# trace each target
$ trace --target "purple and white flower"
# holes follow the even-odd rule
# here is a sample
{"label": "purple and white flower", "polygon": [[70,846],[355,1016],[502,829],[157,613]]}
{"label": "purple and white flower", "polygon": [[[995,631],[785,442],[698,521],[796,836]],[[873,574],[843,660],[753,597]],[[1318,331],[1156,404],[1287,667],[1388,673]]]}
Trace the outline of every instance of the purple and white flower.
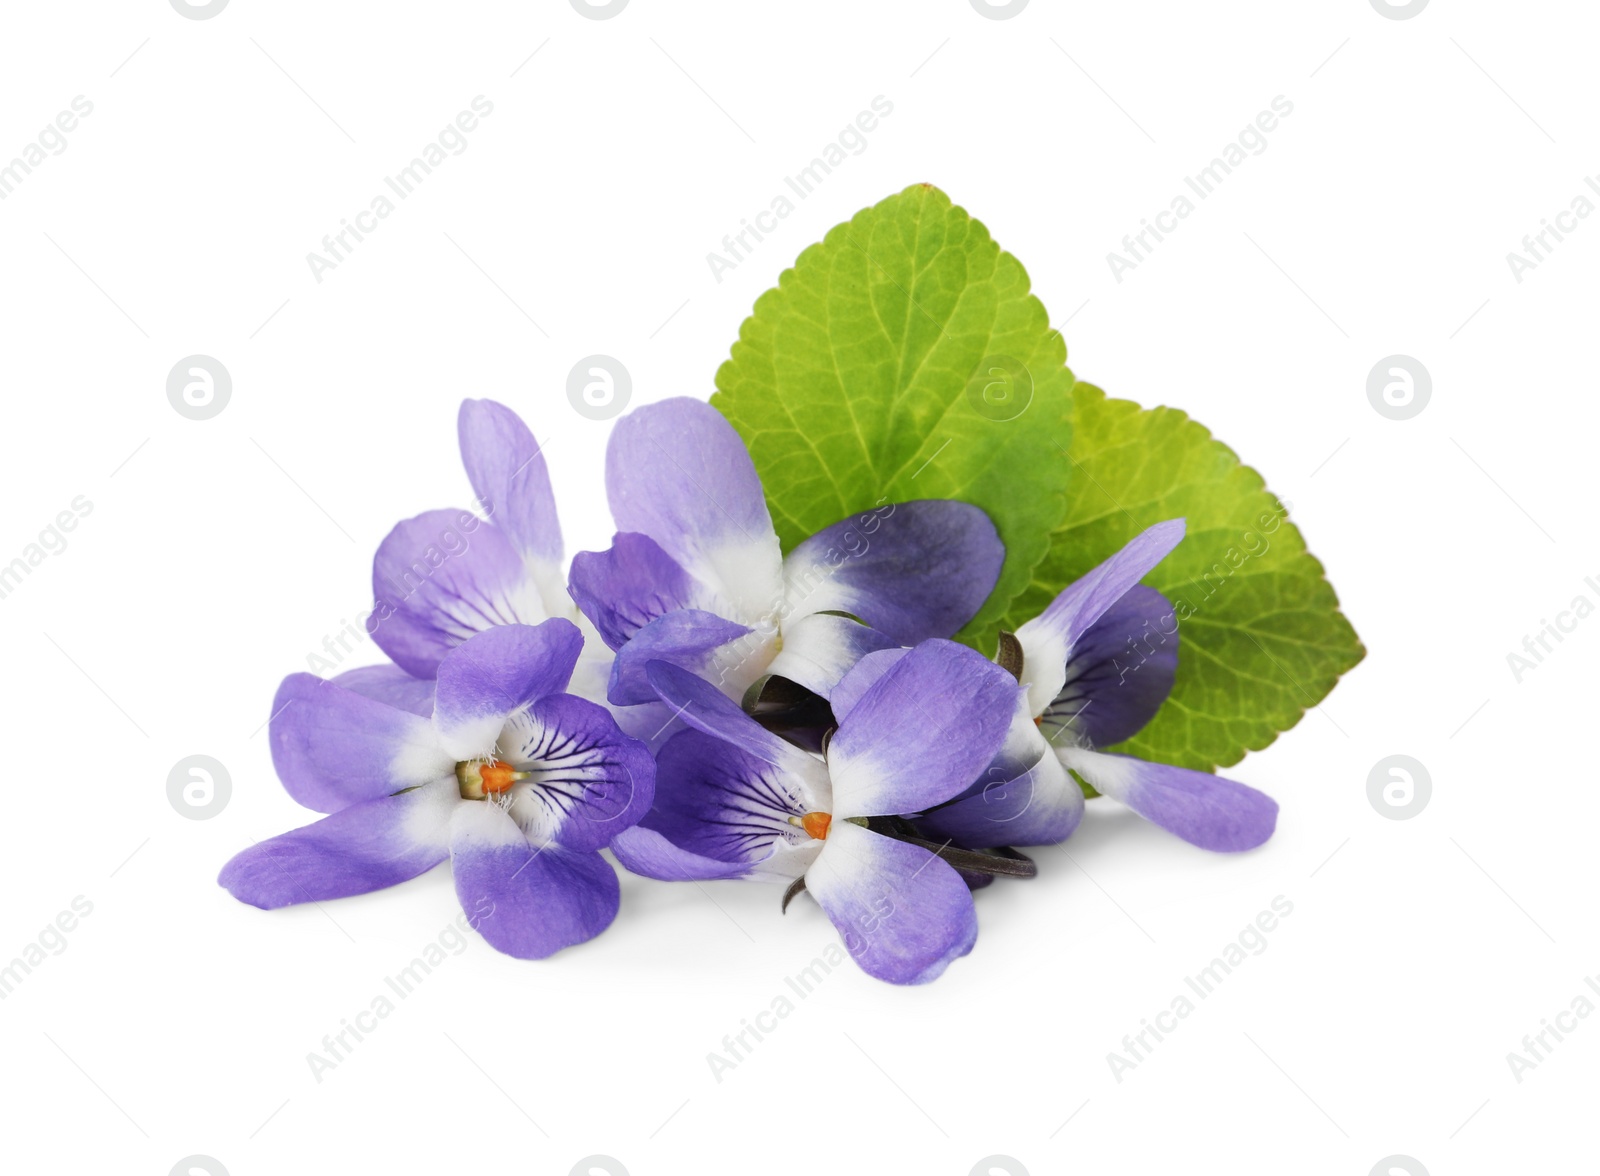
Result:
{"label": "purple and white flower", "polygon": [[391,666],[353,671],[329,682],[304,672],[286,677],[274,701],[270,735],[274,764],[287,791],[297,801],[329,817],[245,849],[224,867],[218,881],[243,902],[265,909],[366,893],[414,878],[449,858],[459,899],[480,933],[502,953],[536,959],[591,938],[611,924],[620,903],[615,869],[597,852],[649,810],[654,793],[654,764],[645,745],[624,735],[604,707],[565,692],[584,639],[574,624],[554,618],[537,626],[506,623],[469,637],[440,656],[435,683],[420,681]]}
{"label": "purple and white flower", "polygon": [[709,679],[734,700],[766,675],[780,675],[825,697],[860,657],[869,652],[952,635],[977,612],[997,581],[1005,550],[984,511],[955,501],[917,501],[888,505],[829,526],[782,556],[758,475],[742,440],[721,414],[704,402],[679,397],[643,407],[618,420],[609,441],[606,474],[610,508],[619,532],[606,553],[580,553],[573,561],[569,584],[572,597],[615,653],[607,696],[616,705],[639,705],[657,700],[646,667],[663,660]]}
{"label": "purple and white flower", "polygon": [[[1216,775],[1097,750],[1132,737],[1151,720],[1172,689],[1177,670],[1178,640],[1175,611],[1160,591],[1138,584],[1184,537],[1182,518],[1153,525],[1100,565],[1062,591],[1040,615],[1019,627],[1014,636],[1021,653],[1017,707],[1003,751],[959,798],[920,816],[916,825],[930,836],[973,848],[1057,843],[1073,833],[1084,811],[1084,794],[1071,773],[1188,842],[1213,851],[1242,851],[1261,845],[1274,832],[1278,805],[1255,788]],[[852,697],[897,655],[873,653],[833,697],[834,712],[848,711]]]}
{"label": "purple and white flower", "polygon": [[664,661],[649,663],[647,678],[690,727],[669,739],[658,755],[656,805],[639,826],[621,833],[611,846],[620,861],[635,872],[667,880],[740,878],[803,880],[860,966],[874,977],[897,983],[926,983],[972,949],[978,928],[971,894],[958,872],[927,849],[869,828],[870,819],[929,808],[953,797],[992,759],[1006,735],[1017,689],[1012,675],[969,648],[934,639],[916,646],[863,692],[819,758],[769,733],[708,682]]}
{"label": "purple and white flower", "polygon": [[[563,542],[548,470],[539,444],[517,413],[493,400],[463,400],[458,417],[459,452],[478,504],[488,519],[463,509],[432,509],[396,525],[381,543],[373,562],[374,607],[367,624],[374,641],[393,662],[414,677],[431,680],[444,656],[473,635],[498,625],[535,624],[554,617],[584,624],[567,591],[562,573]],[[577,671],[575,692],[601,702],[610,655],[592,633]]]}

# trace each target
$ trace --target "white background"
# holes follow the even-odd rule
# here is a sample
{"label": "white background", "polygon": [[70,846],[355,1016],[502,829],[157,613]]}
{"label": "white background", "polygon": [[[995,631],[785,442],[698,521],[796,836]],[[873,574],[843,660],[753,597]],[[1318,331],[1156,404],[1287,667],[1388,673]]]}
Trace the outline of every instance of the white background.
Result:
{"label": "white background", "polygon": [[[1518,1083],[1505,1058],[1600,973],[1593,909],[1593,665],[1600,620],[1587,620],[1518,684],[1505,657],[1600,575],[1592,537],[1596,217],[1517,283],[1504,259],[1596,173],[1592,5],[1437,1],[1413,20],[1383,19],[1367,1],[1142,5],[1035,1],[1013,20],[984,19],[965,1],[632,4],[612,21],[585,20],[564,0],[445,5],[236,1],[209,21],[140,2],[8,5],[0,45],[0,161],[19,151],[80,94],[95,110],[0,206],[3,564],[81,494],[93,512],[0,606],[8,767],[0,958],[10,959],[80,894],[94,910],[0,1005],[0,1137],[6,1171],[167,1173],[182,1156],[214,1156],[231,1174],[568,1170],[596,1153],[632,1173],[968,1172],[993,1153],[1029,1172],[1351,1173],[1398,1152],[1439,1174],[1575,1169],[1591,1137],[1600,1018],[1591,1018]],[[632,371],[635,401],[706,394],[749,306],[803,247],[863,206],[923,179],[940,185],[1025,263],[1082,377],[1139,402],[1185,408],[1266,475],[1323,562],[1370,654],[1300,726],[1231,772],[1282,802],[1277,837],[1246,857],[1211,856],[1098,803],[1066,848],[1039,851],[1040,878],[981,893],[979,946],[932,986],[904,990],[840,969],[720,1084],[705,1060],[835,937],[814,903],[779,917],[776,888],[624,881],[622,916],[600,939],[539,964],[506,959],[474,938],[319,1084],[305,1061],[459,913],[446,868],[379,895],[266,914],[234,902],[213,879],[241,847],[309,820],[275,782],[262,729],[275,686],[367,603],[371,552],[396,519],[470,499],[453,440],[458,400],[487,394],[517,408],[547,445],[570,553],[609,539],[599,464],[608,427],[571,411],[564,380],[577,358],[603,351]],[[305,259],[479,94],[495,104],[469,143],[319,284]],[[1105,258],[1280,94],[1295,112],[1148,260],[1116,282]],[[747,261],[717,283],[705,258],[880,94],[894,112]],[[1279,894],[1294,913],[1148,1060],[1116,1081],[1105,1060]],[[1412,354],[1432,372],[1433,401],[1411,421],[1385,420],[1366,400],[1367,371],[1390,353]],[[194,352],[221,359],[235,384],[224,412],[196,423],[168,405],[167,371]],[[1366,798],[1369,769],[1396,752],[1427,765],[1434,797],[1414,820],[1385,820]],[[167,772],[192,753],[227,765],[233,799],[214,819],[190,821],[168,804]]]}

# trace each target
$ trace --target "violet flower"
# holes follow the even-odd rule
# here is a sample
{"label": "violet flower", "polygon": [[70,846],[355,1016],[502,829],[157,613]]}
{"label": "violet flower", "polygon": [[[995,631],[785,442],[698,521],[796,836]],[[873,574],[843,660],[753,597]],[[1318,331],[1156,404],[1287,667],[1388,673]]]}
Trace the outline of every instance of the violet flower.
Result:
{"label": "violet flower", "polygon": [[502,625],[470,637],[441,657],[435,683],[413,683],[398,692],[390,674],[358,669],[330,683],[305,672],[286,677],[274,701],[270,735],[274,763],[286,790],[300,803],[331,816],[243,850],[224,867],[218,881],[243,902],[265,909],[365,893],[409,880],[450,858],[458,897],[478,930],[497,950],[523,958],[541,958],[604,931],[619,909],[619,884],[614,869],[597,851],[648,811],[654,794],[654,765],[645,745],[622,734],[605,708],[565,692],[583,641],[576,625],[554,618],[538,626]]}
{"label": "violet flower", "polygon": [[618,835],[611,849],[633,871],[664,880],[731,878],[801,880],[841,934],[849,953],[868,974],[897,984],[926,983],[972,949],[978,931],[971,893],[956,870],[927,849],[868,828],[870,819],[928,808],[954,796],[991,760],[1006,734],[1017,686],[1010,674],[969,648],[934,639],[915,647],[863,692],[819,759],[769,733],[709,683],[665,661],[650,662],[647,678],[692,729],[676,733],[658,753],[656,805],[640,825]]}
{"label": "violet flower", "polygon": [[829,526],[782,556],[755,467],[736,431],[713,407],[681,397],[643,407],[618,420],[609,442],[606,475],[610,508],[619,531],[606,553],[581,553],[572,560],[571,595],[615,653],[607,696],[616,705],[637,705],[657,700],[646,670],[652,661],[667,661],[715,682],[735,700],[765,675],[779,675],[824,696],[865,652],[952,635],[977,612],[998,578],[1005,552],[992,523],[980,508],[953,501],[916,501],[884,506]]}
{"label": "violet flower", "polygon": [[[366,625],[374,641],[406,675],[431,680],[444,656],[473,635],[498,625],[539,623],[553,617],[584,624],[567,591],[562,574],[563,542],[547,467],[539,445],[517,413],[493,400],[463,400],[457,417],[460,455],[484,518],[462,509],[432,509],[396,525],[381,543],[373,562],[374,607]],[[592,632],[576,676],[575,692],[601,702],[610,656]],[[400,684],[399,674],[386,670],[383,674]]]}
{"label": "violet flower", "polygon": [[[1084,795],[1071,772],[1154,823],[1197,846],[1214,851],[1242,851],[1263,844],[1274,831],[1278,806],[1270,797],[1246,785],[1211,774],[1096,750],[1131,738],[1151,720],[1172,689],[1177,669],[1178,639],[1174,610],[1160,591],[1138,584],[1184,537],[1183,519],[1153,525],[1100,565],[1062,591],[1041,614],[1016,629],[1018,704],[1003,750],[961,796],[918,817],[915,825],[929,836],[972,848],[1059,843],[1075,830],[1084,811]],[[836,690],[832,708],[842,723],[858,695],[898,656],[893,651],[873,654]]]}

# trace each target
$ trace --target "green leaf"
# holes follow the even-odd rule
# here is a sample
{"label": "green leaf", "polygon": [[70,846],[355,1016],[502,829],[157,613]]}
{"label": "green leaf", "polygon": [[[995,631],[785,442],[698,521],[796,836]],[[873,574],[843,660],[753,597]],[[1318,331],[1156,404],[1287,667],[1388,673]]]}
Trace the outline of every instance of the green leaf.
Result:
{"label": "green leaf", "polygon": [[1180,665],[1173,694],[1150,725],[1119,749],[1161,762],[1206,769],[1229,765],[1291,727],[1365,654],[1317,563],[1259,476],[1198,424],[1173,408],[1144,409],[1077,382],[1065,365],[1065,347],[1015,258],[999,249],[985,229],[934,187],[919,184],[859,213],[806,252],[759,301],[717,377],[714,402],[750,446],[784,550],[828,525],[885,503],[922,498],[958,498],[987,510],[1008,549],[1000,583],[961,637],[991,652],[999,628],[1013,629],[1141,530],[1163,518],[1188,517],[1188,537],[1146,581],[1166,593],[1180,615]]}
{"label": "green leaf", "polygon": [[1315,557],[1259,475],[1182,411],[1164,407],[1146,410],[1082,382],[1075,387],[1076,427],[1071,451],[1073,492],[1067,515],[1054,532],[1049,552],[1033,571],[1033,585],[1010,609],[1008,629],[1037,614],[1061,588],[1112,554],[1139,531],[1165,518],[1187,517],[1186,538],[1144,582],[1167,594],[1179,619],[1179,667],[1173,692],[1150,725],[1116,749],[1159,762],[1208,770],[1237,762],[1247,751],[1262,749],[1322,699],[1365,652]]}
{"label": "green leaf", "polygon": [[717,378],[713,403],[735,426],[751,450],[784,551],[826,526],[884,503],[951,497],[979,506],[991,516],[1008,551],[998,586],[961,637],[992,651],[998,620],[1029,579],[1067,508],[1063,470],[1071,437],[1072,377],[1060,333],[1053,330],[1020,262],[994,244],[986,229],[932,185],[916,185],[857,214],[807,250],[759,300]]}

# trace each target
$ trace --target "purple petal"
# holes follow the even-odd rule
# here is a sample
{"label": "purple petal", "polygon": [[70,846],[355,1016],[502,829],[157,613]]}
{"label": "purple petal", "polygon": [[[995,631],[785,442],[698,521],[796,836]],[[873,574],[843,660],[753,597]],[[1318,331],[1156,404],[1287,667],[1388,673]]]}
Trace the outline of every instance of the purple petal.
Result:
{"label": "purple petal", "polygon": [[536,626],[506,625],[481,632],[448,654],[439,665],[434,720],[442,745],[460,761],[492,754],[507,716],[536,700],[565,690],[583,645],[582,633],[570,622],[556,617]]}
{"label": "purple petal", "polygon": [[848,822],[834,820],[817,861],[806,871],[806,886],[842,936],[847,950],[866,973],[897,984],[920,984],[936,979],[954,959],[968,954],[976,941],[977,921],[971,893],[956,871],[923,848],[885,837]]}
{"label": "purple petal", "polygon": [[873,652],[898,647],[896,642],[879,632],[848,617],[831,614],[815,613],[783,625],[782,648],[767,667],[767,672],[793,681],[827,699],[844,676],[866,655]]}
{"label": "purple petal", "polygon": [[240,900],[263,910],[366,893],[406,881],[432,868],[448,856],[448,820],[459,797],[453,781],[439,781],[414,791],[357,803],[315,823],[251,846],[225,864],[218,882]]}
{"label": "purple petal", "polygon": [[431,679],[416,678],[391,663],[349,670],[329,680],[335,685],[426,719],[431,718],[434,710],[435,682]]}
{"label": "purple petal", "polygon": [[534,575],[502,531],[465,510],[435,510],[399,523],[382,542],[373,562],[374,609],[366,625],[375,642],[397,664],[417,677],[433,677],[443,656],[474,634],[502,624],[537,624],[548,616]]}
{"label": "purple petal", "polygon": [[1019,627],[1015,634],[1024,651],[1023,681],[1031,685],[1030,698],[1034,715],[1042,714],[1051,701],[1062,691],[1070,653],[1080,638],[1181,541],[1186,526],[1182,518],[1156,524],[1131,540],[1119,552],[1064,589],[1040,615]]}
{"label": "purple petal", "polygon": [[724,861],[699,855],[680,848],[656,831],[643,826],[636,826],[619,833],[611,844],[612,853],[626,869],[643,876],[665,881],[689,881],[742,878],[750,872],[751,864],[743,861]]}
{"label": "purple petal", "polygon": [[612,545],[605,553],[581,552],[573,558],[568,588],[577,606],[596,627],[608,647],[619,650],[639,629],[673,610],[703,608],[709,594],[649,536],[625,531],[614,536]]}
{"label": "purple petal", "polygon": [[274,700],[268,729],[274,765],[287,791],[300,804],[327,814],[453,774],[455,759],[441,749],[431,722],[303,672],[285,677]]}
{"label": "purple petal", "polygon": [[673,664],[693,673],[724,678],[727,667],[735,667],[743,660],[740,655],[741,646],[729,645],[754,632],[744,626],[703,610],[681,609],[666,614],[644,626],[618,651],[612,666],[608,697],[613,704],[623,706],[655,701],[656,694],[647,677],[646,669],[651,662],[659,661]]}
{"label": "purple petal", "polygon": [[829,697],[836,723],[842,723],[868,689],[880,679],[895,664],[911,650],[904,648],[893,648],[866,654],[839,682]]}
{"label": "purple petal", "polygon": [[719,738],[692,729],[673,736],[658,753],[655,806],[643,823],[677,848],[698,857],[741,866],[742,873],[785,848],[807,849],[812,840],[794,821],[825,805],[825,799],[809,788],[805,779]]}
{"label": "purple petal", "polygon": [[911,645],[932,637],[950,637],[977,613],[998,579],[1006,551],[985,511],[969,504],[944,500],[924,500],[897,504],[847,518],[820,531],[794,548],[785,560],[786,606],[793,614],[832,610],[850,613],[893,640],[894,644]]}
{"label": "purple petal", "polygon": [[1241,783],[1198,771],[1150,763],[1127,756],[1099,753],[1078,748],[1057,746],[1057,754],[1065,765],[1083,776],[1097,790],[1116,799],[1154,823],[1201,848],[1222,852],[1244,851],[1263,844],[1274,832],[1279,805],[1267,795]]}
{"label": "purple petal", "polygon": [[450,850],[457,896],[472,925],[494,948],[517,958],[542,959],[563,948],[589,940],[611,924],[620,904],[620,888],[614,869],[596,852],[575,852],[552,843],[541,848],[534,845],[499,805],[468,801],[457,808],[451,827]]}
{"label": "purple petal", "polygon": [[1015,706],[1016,682],[1008,672],[971,649],[945,640],[931,640],[914,647],[865,692],[839,727],[828,749],[836,818],[917,812],[955,797],[977,778],[1003,745]]}
{"label": "purple petal", "polygon": [[[825,767],[818,760],[766,730],[708,682],[680,668],[664,662],[650,663],[648,679],[662,701],[670,705],[683,721],[700,732],[726,742],[756,760],[780,769],[785,775],[798,778],[812,807],[829,812],[832,796]],[[658,756],[657,807],[661,807],[663,787]]]}
{"label": "purple petal", "polygon": [[917,817],[915,823],[923,836],[973,849],[1054,844],[1064,840],[1077,828],[1084,810],[1084,793],[1054,753],[1028,713],[1024,695],[1003,748],[981,777],[957,798]]}
{"label": "purple petal", "polygon": [[1073,645],[1066,668],[1066,684],[1042,715],[1042,726],[1052,742],[1080,734],[1094,747],[1105,747],[1134,736],[1153,717],[1171,691],[1177,669],[1179,640],[1175,612],[1165,597],[1155,589],[1140,585],[1131,589],[1097,620]]}
{"label": "purple petal", "polygon": [[481,507],[523,557],[557,567],[563,559],[562,539],[550,481],[541,448],[517,413],[493,400],[463,400],[458,418],[458,433],[463,463]]}
{"label": "purple petal", "polygon": [[539,828],[569,850],[592,851],[605,847],[616,834],[638,822],[650,808],[654,794],[655,764],[645,744],[622,733],[608,711],[596,704],[569,694],[557,694],[539,699],[526,711],[512,715],[496,751],[500,758],[531,766],[534,778],[515,792],[512,813],[525,828]]}
{"label": "purple petal", "polygon": [[611,511],[619,531],[646,534],[693,577],[718,591],[734,606],[733,617],[754,622],[778,607],[782,592],[782,564],[778,541],[765,503],[762,487],[744,443],[726,419],[708,404],[687,398],[674,398],[639,408],[617,420],[608,445],[606,475]]}

